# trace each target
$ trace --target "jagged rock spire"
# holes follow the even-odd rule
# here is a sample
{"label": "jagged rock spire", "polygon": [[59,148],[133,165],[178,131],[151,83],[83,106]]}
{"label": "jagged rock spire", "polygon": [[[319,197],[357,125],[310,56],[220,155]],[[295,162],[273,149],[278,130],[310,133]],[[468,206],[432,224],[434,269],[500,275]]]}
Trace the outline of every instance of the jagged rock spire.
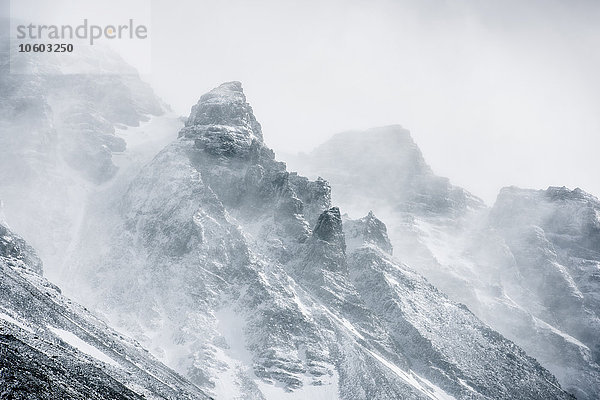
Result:
{"label": "jagged rock spire", "polygon": [[385,224],[375,216],[373,212],[369,211],[368,215],[358,220],[350,220],[344,221],[346,236],[350,247],[359,247],[365,244],[375,245],[385,252],[391,255],[393,250],[390,240],[387,233],[387,228]]}
{"label": "jagged rock spire", "polygon": [[339,208],[337,207],[333,207],[324,211],[323,211],[318,220],[313,232],[314,236],[329,243],[336,244],[340,244],[345,251],[345,241],[342,226],[342,221]]}
{"label": "jagged rock spire", "polygon": [[185,127],[178,136],[194,139],[196,147],[203,149],[214,155],[233,156],[248,155],[252,146],[262,145],[263,139],[261,127],[254,115],[252,108],[247,102],[240,82],[235,81],[225,83],[205,94],[201,97],[197,104],[193,106]]}

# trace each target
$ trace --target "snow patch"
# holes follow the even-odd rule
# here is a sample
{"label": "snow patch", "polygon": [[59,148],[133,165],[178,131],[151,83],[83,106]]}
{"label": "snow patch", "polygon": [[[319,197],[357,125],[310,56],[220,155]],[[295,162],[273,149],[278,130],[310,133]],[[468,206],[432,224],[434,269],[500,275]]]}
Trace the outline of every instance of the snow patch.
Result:
{"label": "snow patch", "polygon": [[352,335],[357,337],[361,339],[361,340],[365,340],[365,339],[355,327],[347,320],[334,314],[334,313],[325,307],[323,307],[324,312],[325,311],[333,318],[339,323],[345,327]]}
{"label": "snow patch", "polygon": [[127,144],[125,152],[121,153],[115,153],[114,157],[118,162],[137,161],[146,162],[167,145],[177,139],[177,135],[184,123],[173,113],[168,113],[158,117],[152,117],[146,122],[141,123],[139,127],[128,127],[115,130],[116,136],[123,138]]}
{"label": "snow patch", "polygon": [[430,398],[436,400],[454,400],[455,398],[444,391],[424,378],[423,378],[411,371],[408,373],[403,370],[394,364],[373,351],[366,349],[370,354],[384,365],[394,372],[398,376],[413,387]]}
{"label": "snow patch", "polygon": [[246,347],[244,339],[244,335],[245,321],[243,317],[239,315],[231,308],[223,308],[214,314],[218,322],[218,331],[225,339],[229,348],[228,352],[235,358],[248,365],[252,365],[252,354]]}
{"label": "snow patch", "polygon": [[589,347],[575,338],[538,318],[533,317],[535,323],[539,328],[547,329],[563,338],[568,342],[585,349],[590,351]]}
{"label": "snow patch", "polygon": [[33,330],[14,318],[9,315],[4,313],[0,311],[0,319],[2,319],[14,325],[18,326],[18,327],[31,333],[33,333]]}
{"label": "snow patch", "polygon": [[95,347],[86,342],[74,334],[68,331],[58,328],[53,327],[49,327],[50,330],[62,340],[80,351],[100,361],[111,365],[117,367],[121,366],[114,360]]}

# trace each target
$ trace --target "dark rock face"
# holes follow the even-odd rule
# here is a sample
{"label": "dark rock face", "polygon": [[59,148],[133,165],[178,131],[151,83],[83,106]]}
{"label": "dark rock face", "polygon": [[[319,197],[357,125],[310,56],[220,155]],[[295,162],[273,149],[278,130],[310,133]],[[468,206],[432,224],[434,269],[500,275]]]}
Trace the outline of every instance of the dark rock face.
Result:
{"label": "dark rock face", "polygon": [[328,182],[319,177],[314,182],[305,177],[301,176],[294,172],[289,173],[289,181],[301,201],[303,205],[303,212],[310,225],[315,225],[318,217],[320,216],[321,211],[329,208],[331,201],[331,188]]}
{"label": "dark rock face", "polygon": [[[260,131],[238,83],[227,83],[200,98],[178,138],[141,171],[114,207],[119,223],[98,252],[82,252],[80,282],[91,287],[89,302],[117,320],[118,326],[137,336],[154,352],[174,355],[168,363],[217,398],[283,398],[287,392],[308,398],[372,399],[477,398],[512,399],[568,398],[552,376],[516,346],[481,323],[466,308],[448,300],[416,274],[391,261],[385,252],[392,250],[383,224],[372,213],[359,221],[342,221],[340,210],[330,204],[330,186],[324,179],[311,180],[289,172],[264,143]],[[460,350],[453,350],[452,341],[460,341]],[[401,333],[411,333],[408,340]]]}
{"label": "dark rock face", "polygon": [[193,108],[185,126],[192,126],[196,125],[201,126],[213,126],[222,125],[244,129],[256,137],[260,141],[262,141],[262,136],[261,127],[254,116],[252,109],[247,102],[240,82],[232,81],[221,85],[217,88],[202,96],[197,104]]}
{"label": "dark rock face", "polygon": [[345,248],[344,234],[342,228],[342,221],[338,207],[333,207],[321,214],[313,231],[313,236],[330,243],[338,243],[344,250]]}
{"label": "dark rock face", "polygon": [[141,399],[148,398],[179,399],[208,399],[202,391],[166,367],[151,356],[135,342],[115,332],[82,307],[61,295],[60,290],[38,274],[41,270],[41,263],[29,245],[1,225],[1,242],[0,249],[0,398],[5,399]]}

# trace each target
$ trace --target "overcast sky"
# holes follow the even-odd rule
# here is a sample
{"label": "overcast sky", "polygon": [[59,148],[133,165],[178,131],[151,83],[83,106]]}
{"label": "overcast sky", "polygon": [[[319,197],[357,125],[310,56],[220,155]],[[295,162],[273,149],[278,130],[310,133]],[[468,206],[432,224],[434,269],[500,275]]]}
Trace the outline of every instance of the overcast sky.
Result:
{"label": "overcast sky", "polygon": [[408,128],[436,173],[447,177],[492,203],[500,187],[511,184],[542,189],[550,185],[579,186],[600,196],[600,1],[296,1],[200,1],[159,1],[153,3],[153,60],[151,80],[156,89],[176,110],[185,114],[202,93],[226,80],[240,80],[264,130],[265,141],[277,151],[292,152],[309,150],[338,131],[399,123]]}
{"label": "overcast sky", "polygon": [[600,196],[600,1],[557,0],[523,1],[498,0],[448,1],[437,0],[399,1],[243,1],[152,0],[152,74],[144,76],[176,111],[186,115],[199,96],[224,81],[240,80],[262,126],[267,144],[280,152],[308,151],[338,131],[398,123],[409,129],[434,171],[492,203],[499,189],[508,184],[541,189],[551,185],[577,186]]}

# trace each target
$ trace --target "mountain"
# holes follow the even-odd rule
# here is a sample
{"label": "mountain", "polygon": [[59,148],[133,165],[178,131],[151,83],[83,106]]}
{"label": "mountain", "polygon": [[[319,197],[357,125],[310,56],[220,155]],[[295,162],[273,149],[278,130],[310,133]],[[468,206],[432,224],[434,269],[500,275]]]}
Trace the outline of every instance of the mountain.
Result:
{"label": "mountain", "polygon": [[398,258],[407,263],[455,301],[463,303],[488,325],[522,347],[555,375],[565,389],[583,399],[595,399],[600,391],[597,332],[598,326],[598,251],[600,244],[598,233],[598,200],[579,189],[553,188],[543,191],[508,188],[502,190],[494,206],[489,208],[475,196],[434,174],[407,130],[398,125],[338,134],[311,152],[292,159],[292,167],[309,176],[321,176],[330,182],[334,201],[354,215],[361,215],[369,209],[384,219],[390,229],[390,238]]}
{"label": "mountain", "polygon": [[[350,131],[335,135],[326,142],[298,160],[292,159],[292,163],[305,170],[311,175],[320,174],[335,183],[334,199],[347,207],[349,211],[356,211],[362,214],[366,213],[370,204],[380,207],[384,205],[391,207],[396,211],[420,215],[462,215],[466,210],[482,208],[484,204],[481,200],[459,187],[451,185],[448,179],[435,175],[408,131],[399,125],[395,125],[360,131]],[[366,205],[362,200],[369,201]]]}
{"label": "mountain", "polygon": [[[139,157],[136,147],[142,140],[149,143],[157,139],[161,144],[151,151],[153,156],[166,142],[158,136],[145,134],[149,127],[158,123],[166,133],[164,120],[175,120],[168,112],[168,108],[140,78],[135,70],[115,53],[101,46],[87,47],[72,54],[49,54],[39,58],[37,54],[23,54],[11,64],[7,53],[0,53],[0,167],[0,194],[9,224],[34,246],[44,260],[48,275],[58,280],[64,266],[68,264],[69,253],[90,196],[104,185],[115,180],[123,172],[127,159]],[[74,66],[91,65],[97,68],[96,73],[88,74],[70,73]],[[180,124],[175,122],[170,133],[175,137]],[[0,46],[9,39],[0,37]],[[10,67],[21,73],[10,73]]]}
{"label": "mountain", "polygon": [[[385,225],[371,213],[358,220],[346,219],[338,207],[332,207],[329,183],[322,179],[310,180],[286,169],[264,142],[262,132],[239,82],[228,82],[201,96],[177,138],[139,172],[120,196],[101,197],[81,227],[72,274],[83,301],[106,316],[113,325],[130,333],[162,361],[217,398],[271,399],[292,398],[390,399],[453,398],[509,399],[570,398],[555,378],[519,347],[483,323],[464,306],[449,299],[409,267],[393,259]],[[454,200],[474,209],[481,205],[477,199],[441,181],[432,182],[432,195],[443,189],[457,194]]]}
{"label": "mountain", "polygon": [[451,295],[464,292],[465,280],[473,272],[466,270],[448,272],[442,265],[457,247],[457,238],[477,220],[477,216],[486,209],[485,204],[478,198],[460,187],[452,185],[448,179],[435,175],[407,130],[398,124],[361,131],[344,132],[336,135],[309,153],[290,158],[290,167],[308,176],[321,176],[332,184],[332,199],[351,215],[357,216],[363,215],[372,210],[388,224],[393,246],[401,259],[421,272],[433,283]]}
{"label": "mountain", "polygon": [[63,296],[59,288],[41,277],[42,263],[31,247],[21,238],[14,234],[4,225],[0,225],[0,355],[0,399],[209,399],[201,390],[160,363],[138,344],[111,329],[84,308]]}
{"label": "mountain", "polygon": [[[498,259],[498,266],[513,268],[516,273],[506,277],[504,285],[507,295],[531,313],[540,335],[549,336],[548,329],[560,338],[548,338],[561,344],[550,347],[544,345],[547,340],[532,343],[542,355],[538,359],[545,361],[550,369],[557,370],[556,375],[577,389],[572,391],[582,398],[594,398],[600,391],[600,343],[597,333],[600,327],[600,200],[578,188],[573,190],[562,187],[551,187],[545,190],[530,190],[511,187],[502,189],[489,215],[489,224],[493,232],[500,237],[508,252],[503,258]],[[516,335],[528,335],[527,331],[519,332],[517,327],[512,327]],[[547,350],[559,347],[561,353],[555,354]]]}

